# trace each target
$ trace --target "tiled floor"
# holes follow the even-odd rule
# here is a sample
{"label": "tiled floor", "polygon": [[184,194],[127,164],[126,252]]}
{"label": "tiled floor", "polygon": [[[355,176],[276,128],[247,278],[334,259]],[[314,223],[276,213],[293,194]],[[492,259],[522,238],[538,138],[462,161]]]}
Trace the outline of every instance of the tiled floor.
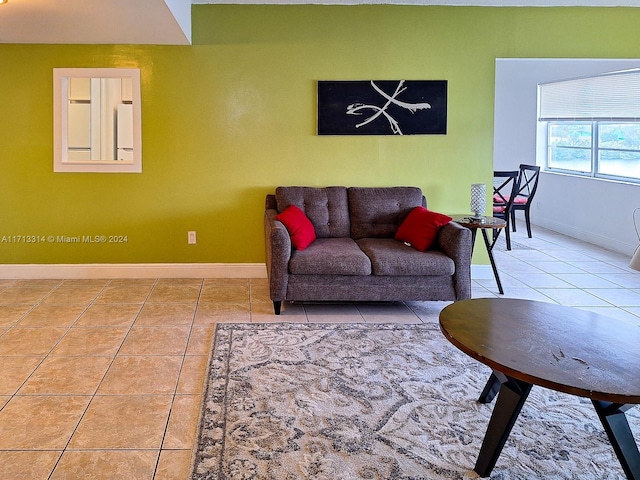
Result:
{"label": "tiled floor", "polygon": [[[278,321],[307,322],[415,322],[434,321],[445,302],[413,302],[406,304],[286,304],[280,317],[273,316],[265,279],[191,279],[121,280],[0,280],[0,479],[137,479],[187,479],[196,432],[208,355],[215,323]],[[496,246],[496,257],[507,296],[544,300],[588,309],[640,326],[640,273],[627,268],[628,258],[537,228],[532,239],[519,232],[512,237],[514,248],[509,253]],[[498,292],[492,275],[474,279],[473,297],[495,296]]]}

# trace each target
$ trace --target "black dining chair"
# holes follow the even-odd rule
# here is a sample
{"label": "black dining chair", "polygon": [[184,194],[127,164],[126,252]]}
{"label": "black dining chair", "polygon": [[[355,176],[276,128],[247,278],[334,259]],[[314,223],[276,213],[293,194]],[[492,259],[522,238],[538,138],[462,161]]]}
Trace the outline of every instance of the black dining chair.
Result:
{"label": "black dining chair", "polygon": [[[516,193],[518,190],[518,185],[519,171],[494,171],[493,190],[493,217],[502,219],[506,221],[505,235],[507,250],[511,250],[510,231],[509,227],[511,215],[511,210]],[[493,234],[494,242],[498,235],[498,230],[494,229]]]}
{"label": "black dining chair", "polygon": [[520,164],[519,168],[518,189],[510,210],[512,230],[516,233],[515,211],[524,211],[526,227],[529,238],[532,238],[530,218],[530,208],[538,186],[540,167],[526,164]]}

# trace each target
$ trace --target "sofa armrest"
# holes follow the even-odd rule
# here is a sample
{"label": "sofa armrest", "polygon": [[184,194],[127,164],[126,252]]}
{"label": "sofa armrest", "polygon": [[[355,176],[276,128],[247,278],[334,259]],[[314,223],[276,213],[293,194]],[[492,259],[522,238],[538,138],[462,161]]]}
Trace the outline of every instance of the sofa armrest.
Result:
{"label": "sofa armrest", "polygon": [[453,259],[455,266],[454,281],[454,285],[456,292],[456,300],[471,299],[471,261],[473,245],[471,239],[472,235],[470,230],[463,226],[455,222],[451,222],[439,230],[438,241],[440,250],[448,256]]}
{"label": "sofa armrest", "polygon": [[266,209],[264,217],[266,260],[267,273],[269,282],[270,293],[270,297],[274,302],[285,300],[288,281],[288,265],[292,249],[290,236],[284,225],[279,221],[275,219],[278,212],[274,209]]}

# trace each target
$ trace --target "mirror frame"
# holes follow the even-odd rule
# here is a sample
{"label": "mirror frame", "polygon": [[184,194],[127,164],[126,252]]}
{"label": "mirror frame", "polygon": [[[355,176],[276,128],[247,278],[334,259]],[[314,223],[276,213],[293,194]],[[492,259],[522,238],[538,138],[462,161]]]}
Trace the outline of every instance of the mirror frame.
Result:
{"label": "mirror frame", "polygon": [[[86,172],[109,173],[142,173],[141,114],[140,79],[140,69],[134,68],[54,68],[54,165],[54,172]],[[133,160],[68,160],[68,111],[69,99],[68,90],[69,78],[132,78],[133,130]]]}

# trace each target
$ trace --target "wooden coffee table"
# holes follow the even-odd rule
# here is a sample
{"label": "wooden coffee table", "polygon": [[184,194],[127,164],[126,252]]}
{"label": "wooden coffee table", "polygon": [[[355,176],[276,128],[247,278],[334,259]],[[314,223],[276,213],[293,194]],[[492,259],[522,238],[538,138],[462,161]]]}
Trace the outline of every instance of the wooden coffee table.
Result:
{"label": "wooden coffee table", "polygon": [[591,399],[616,454],[628,479],[640,480],[640,454],[624,412],[640,402],[640,327],[583,310],[548,303],[508,298],[488,298],[459,301],[444,308],[440,314],[440,327],[447,339],[463,352],[492,368],[493,372],[479,398],[481,403],[490,403],[497,393],[497,398],[474,470],[482,477],[489,476],[533,385],[539,386]]}

